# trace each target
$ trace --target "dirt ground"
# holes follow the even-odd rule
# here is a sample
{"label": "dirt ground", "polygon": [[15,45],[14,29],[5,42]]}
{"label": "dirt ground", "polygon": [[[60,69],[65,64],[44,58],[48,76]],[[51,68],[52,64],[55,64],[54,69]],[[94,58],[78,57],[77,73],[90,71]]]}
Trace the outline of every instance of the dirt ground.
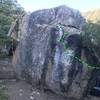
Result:
{"label": "dirt ground", "polygon": [[65,100],[67,99],[60,96],[58,96],[50,92],[45,91],[47,92],[40,91],[39,89],[34,88],[29,84],[24,81],[17,81],[15,80],[15,76],[12,64],[11,61],[13,60],[8,58],[3,60],[1,58],[0,63],[0,80],[1,88],[2,86],[6,88],[6,90],[4,90],[5,94],[6,95],[7,95],[9,99],[7,100]]}
{"label": "dirt ground", "polygon": [[44,92],[37,89],[31,88],[33,87],[29,84],[23,81],[10,80],[12,81],[7,81],[6,84],[7,89],[6,94],[8,95],[9,99],[10,100],[65,100],[67,99],[60,96],[58,96],[50,92]]}

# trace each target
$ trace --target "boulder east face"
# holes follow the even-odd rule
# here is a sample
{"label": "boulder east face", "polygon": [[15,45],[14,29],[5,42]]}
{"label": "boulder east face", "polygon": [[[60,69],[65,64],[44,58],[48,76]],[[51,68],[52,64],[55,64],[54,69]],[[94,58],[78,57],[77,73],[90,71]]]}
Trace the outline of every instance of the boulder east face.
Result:
{"label": "boulder east face", "polygon": [[14,56],[13,63],[15,67],[17,77],[21,79],[24,79],[29,82],[34,86],[38,85],[41,86],[46,89],[49,89],[56,93],[60,94],[65,95],[69,98],[71,98],[74,100],[78,100],[82,98],[85,94],[88,84],[90,78],[91,72],[81,61],[82,60],[87,60],[84,50],[82,47],[81,31],[82,26],[85,22],[85,20],[78,11],[71,8],[69,8],[65,6],[56,7],[56,8],[40,10],[32,13],[24,18],[23,22],[24,22],[22,30],[22,36],[19,44],[17,48]]}

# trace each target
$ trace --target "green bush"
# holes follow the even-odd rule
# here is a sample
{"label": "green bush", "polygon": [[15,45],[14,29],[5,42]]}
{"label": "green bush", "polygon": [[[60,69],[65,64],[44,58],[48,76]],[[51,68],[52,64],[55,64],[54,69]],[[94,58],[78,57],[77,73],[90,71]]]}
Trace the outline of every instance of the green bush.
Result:
{"label": "green bush", "polygon": [[5,81],[0,81],[0,100],[8,100],[8,96],[9,95],[5,94],[6,89],[7,90]]}

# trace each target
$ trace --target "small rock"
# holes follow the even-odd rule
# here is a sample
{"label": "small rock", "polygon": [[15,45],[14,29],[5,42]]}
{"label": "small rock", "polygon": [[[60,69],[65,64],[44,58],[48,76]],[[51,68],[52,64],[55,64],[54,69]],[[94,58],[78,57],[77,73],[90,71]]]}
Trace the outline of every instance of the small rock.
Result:
{"label": "small rock", "polygon": [[40,95],[41,94],[37,91],[33,91],[32,93],[33,94],[31,95],[36,94]]}
{"label": "small rock", "polygon": [[22,96],[22,93],[19,93],[19,96]]}
{"label": "small rock", "polygon": [[22,92],[24,90],[21,89],[18,91]]}
{"label": "small rock", "polygon": [[32,96],[30,96],[30,99],[33,100],[35,98]]}

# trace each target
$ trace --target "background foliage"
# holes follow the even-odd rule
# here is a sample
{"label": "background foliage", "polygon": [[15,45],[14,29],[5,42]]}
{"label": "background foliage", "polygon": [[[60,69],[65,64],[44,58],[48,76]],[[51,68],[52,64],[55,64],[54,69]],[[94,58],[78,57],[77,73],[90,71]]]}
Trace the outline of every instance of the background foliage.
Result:
{"label": "background foliage", "polygon": [[81,14],[86,18],[87,22],[83,29],[85,33],[84,36],[85,36],[84,41],[85,41],[84,45],[90,46],[89,42],[90,44],[90,39],[92,43],[98,46],[99,46],[100,42],[100,9],[99,9],[92,11],[88,11],[88,12]]}
{"label": "background foliage", "polygon": [[3,34],[7,34],[11,25],[12,21],[14,21],[16,18],[17,17],[22,14],[24,13],[24,9],[18,4],[16,0],[1,0],[0,5],[0,35]]}
{"label": "background foliage", "polygon": [[[7,37],[8,32],[11,26],[12,22],[16,20],[17,17],[18,19],[18,16],[23,14],[24,13],[24,9],[18,4],[16,0],[0,0],[0,54],[0,58],[4,56],[1,56],[4,54],[2,53],[1,52],[2,50],[1,49],[5,47],[5,43],[7,47],[8,44],[8,46],[12,44],[12,39],[9,37]],[[2,87],[3,85],[0,81],[0,100],[8,100],[7,96],[4,94],[4,88]]]}

